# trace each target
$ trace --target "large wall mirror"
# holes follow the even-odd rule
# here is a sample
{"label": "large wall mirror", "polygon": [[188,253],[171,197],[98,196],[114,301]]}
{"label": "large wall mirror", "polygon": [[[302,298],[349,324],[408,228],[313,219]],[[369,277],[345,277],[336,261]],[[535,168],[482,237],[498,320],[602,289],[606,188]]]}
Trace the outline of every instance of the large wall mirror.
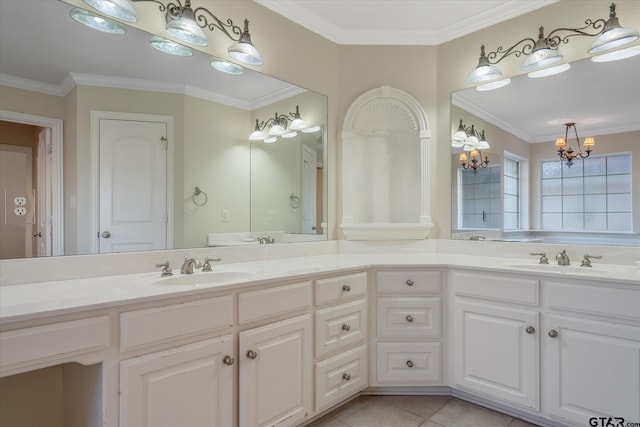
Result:
{"label": "large wall mirror", "polygon": [[[464,126],[483,131],[490,148],[481,151],[483,163],[478,159],[477,168],[464,169],[460,157],[463,148],[452,148],[452,238],[457,239],[475,239],[618,245],[640,245],[640,168],[637,163],[640,153],[640,87],[637,83],[637,72],[640,68],[640,55],[619,61],[597,63],[587,59],[572,63],[568,72],[542,78],[530,78],[526,75],[515,77],[508,86],[489,91],[481,91],[471,88],[452,93],[451,130],[453,136],[462,121]],[[566,123],[575,123],[575,128],[570,126],[566,145],[577,151],[575,129],[584,153],[585,137],[594,137],[595,144],[589,157],[583,160],[576,159],[570,167],[558,157],[556,144],[556,137],[565,137]]]}
{"label": "large wall mirror", "polygon": [[[326,137],[327,129],[327,97],[246,68],[241,76],[220,73],[210,66],[210,56],[196,50],[190,58],[167,55],[150,47],[151,34],[129,27],[125,35],[110,35],[89,29],[68,17],[72,6],[59,1],[41,0],[2,0],[0,19],[1,152],[3,165],[2,188],[2,258],[184,248],[267,242],[291,242],[326,239],[327,197]],[[248,141],[256,120],[265,121],[274,115],[295,112],[297,108],[312,131],[270,144]],[[117,235],[130,235],[144,227],[148,217],[156,217],[162,225],[151,234],[162,237],[159,242],[121,243]],[[153,147],[137,143],[137,123],[143,123],[145,132],[157,133]],[[60,160],[51,156],[58,150],[64,156],[59,182],[54,177]],[[50,230],[57,222],[65,227],[59,242],[51,241],[59,230]],[[153,173],[154,163],[167,166],[161,174]],[[117,227],[128,222],[129,229]],[[108,216],[112,225],[103,225]]]}

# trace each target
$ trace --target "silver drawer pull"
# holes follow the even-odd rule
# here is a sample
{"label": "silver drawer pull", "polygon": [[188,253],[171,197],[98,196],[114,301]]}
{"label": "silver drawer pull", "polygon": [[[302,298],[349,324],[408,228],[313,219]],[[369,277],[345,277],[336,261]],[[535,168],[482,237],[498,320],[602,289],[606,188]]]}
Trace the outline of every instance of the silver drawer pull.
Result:
{"label": "silver drawer pull", "polygon": [[230,366],[234,364],[235,361],[234,358],[228,355],[223,358],[223,363]]}
{"label": "silver drawer pull", "polygon": [[413,280],[409,279],[406,282],[407,285],[409,286],[413,286],[414,284]]}
{"label": "silver drawer pull", "polygon": [[558,336],[558,332],[555,330],[551,329],[548,333],[549,337],[554,338],[556,338]]}
{"label": "silver drawer pull", "polygon": [[351,328],[349,324],[343,324],[342,326],[342,330],[345,331],[350,331]]}
{"label": "silver drawer pull", "polygon": [[346,373],[343,373],[342,378],[346,381],[350,381],[351,379],[351,378],[350,374]]}
{"label": "silver drawer pull", "polygon": [[411,315],[407,315],[406,318],[407,322],[412,323],[414,319]]}
{"label": "silver drawer pull", "polygon": [[345,284],[345,285],[342,286],[342,290],[345,292],[349,292],[351,291],[351,287],[350,286]]}
{"label": "silver drawer pull", "polygon": [[525,330],[527,334],[533,334],[535,332],[535,328],[532,326],[528,326]]}
{"label": "silver drawer pull", "polygon": [[252,350],[248,350],[246,354],[247,358],[252,359],[256,359],[257,355],[257,353],[256,352]]}
{"label": "silver drawer pull", "polygon": [[410,360],[409,359],[406,363],[407,367],[412,368],[414,367],[414,363]]}

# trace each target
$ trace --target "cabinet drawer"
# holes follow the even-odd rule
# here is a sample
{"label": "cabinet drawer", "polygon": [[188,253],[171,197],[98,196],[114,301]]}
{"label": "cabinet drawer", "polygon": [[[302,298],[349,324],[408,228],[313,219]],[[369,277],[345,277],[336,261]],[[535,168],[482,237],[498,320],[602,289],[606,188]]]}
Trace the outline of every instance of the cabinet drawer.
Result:
{"label": "cabinet drawer", "polygon": [[433,383],[441,383],[441,342],[377,342],[377,383],[384,384],[407,385],[426,382]]}
{"label": "cabinet drawer", "polygon": [[366,294],[367,280],[366,272],[355,274],[316,280],[315,287],[315,297],[316,305],[342,301],[351,297],[360,296]]}
{"label": "cabinet drawer", "polygon": [[279,286],[254,291],[244,292],[239,294],[239,323],[243,324],[307,308],[311,306],[311,282],[304,282],[289,285]]}
{"label": "cabinet drawer", "polygon": [[366,344],[358,347],[323,361],[316,363],[315,372],[315,410],[320,411],[366,387],[367,385],[367,351]]}
{"label": "cabinet drawer", "polygon": [[594,286],[587,284],[576,284],[557,282],[545,282],[543,286],[545,305],[548,309],[578,312],[595,315],[600,315],[636,321],[640,321],[640,291],[636,289],[623,289],[604,286]]}
{"label": "cabinet drawer", "polygon": [[232,295],[207,299],[155,308],[126,312],[120,315],[121,340],[120,347],[121,352],[136,348],[168,341],[174,339],[232,326],[233,322],[233,310]]}
{"label": "cabinet drawer", "polygon": [[455,270],[450,273],[450,280],[454,287],[456,295],[484,298],[501,302],[516,303],[524,304],[534,306],[538,306],[539,302],[539,281],[535,279],[529,279],[499,274],[459,271]]}
{"label": "cabinet drawer", "polygon": [[377,278],[377,291],[383,293],[406,294],[429,293],[440,293],[441,289],[441,273],[438,271],[379,271],[376,276]]}
{"label": "cabinet drawer", "polygon": [[57,323],[44,326],[27,328],[0,333],[0,370],[3,371],[33,364],[41,363],[68,358],[72,356],[109,347],[110,342],[109,323],[109,316],[101,316],[86,319]]}
{"label": "cabinet drawer", "polygon": [[316,312],[316,355],[319,357],[332,351],[341,349],[348,345],[358,342],[366,338],[366,305],[365,300],[358,300],[333,307],[329,307]]}
{"label": "cabinet drawer", "polygon": [[437,297],[390,297],[388,298],[378,298],[377,303],[377,334],[378,338],[438,338],[441,334],[441,298]]}

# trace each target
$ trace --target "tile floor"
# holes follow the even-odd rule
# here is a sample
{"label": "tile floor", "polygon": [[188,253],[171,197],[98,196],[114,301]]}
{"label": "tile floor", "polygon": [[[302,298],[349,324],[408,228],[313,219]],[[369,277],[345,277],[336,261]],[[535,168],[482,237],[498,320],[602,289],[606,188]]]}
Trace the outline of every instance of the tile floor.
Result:
{"label": "tile floor", "polygon": [[309,425],[308,427],[534,427],[534,425],[501,413],[480,406],[447,396],[360,396]]}

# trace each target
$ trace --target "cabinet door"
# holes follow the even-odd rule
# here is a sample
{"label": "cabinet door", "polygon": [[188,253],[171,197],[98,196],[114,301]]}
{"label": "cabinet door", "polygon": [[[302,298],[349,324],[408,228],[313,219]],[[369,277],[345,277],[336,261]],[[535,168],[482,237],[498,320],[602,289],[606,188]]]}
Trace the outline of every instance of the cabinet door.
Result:
{"label": "cabinet door", "polygon": [[311,412],[312,388],[311,316],[308,314],[239,333],[240,365],[239,378],[240,382],[239,397],[240,427],[271,426],[275,425],[282,427],[296,424]]}
{"label": "cabinet door", "polygon": [[505,307],[489,304],[464,302],[456,304],[455,347],[455,376],[457,384],[466,388],[530,408],[539,409],[539,355],[538,332],[538,315],[536,311]]}
{"label": "cabinet door", "polygon": [[628,422],[637,422],[640,418],[640,327],[566,317],[555,315],[548,315],[544,317],[543,348],[543,369],[545,384],[544,402],[550,417],[574,421],[582,425],[589,425],[590,417],[622,417]]}
{"label": "cabinet door", "polygon": [[131,427],[219,426],[226,427],[231,425],[233,396],[232,384],[233,374],[232,360],[224,358],[233,354],[233,339],[230,334],[221,337],[122,361],[120,372],[120,427]]}

